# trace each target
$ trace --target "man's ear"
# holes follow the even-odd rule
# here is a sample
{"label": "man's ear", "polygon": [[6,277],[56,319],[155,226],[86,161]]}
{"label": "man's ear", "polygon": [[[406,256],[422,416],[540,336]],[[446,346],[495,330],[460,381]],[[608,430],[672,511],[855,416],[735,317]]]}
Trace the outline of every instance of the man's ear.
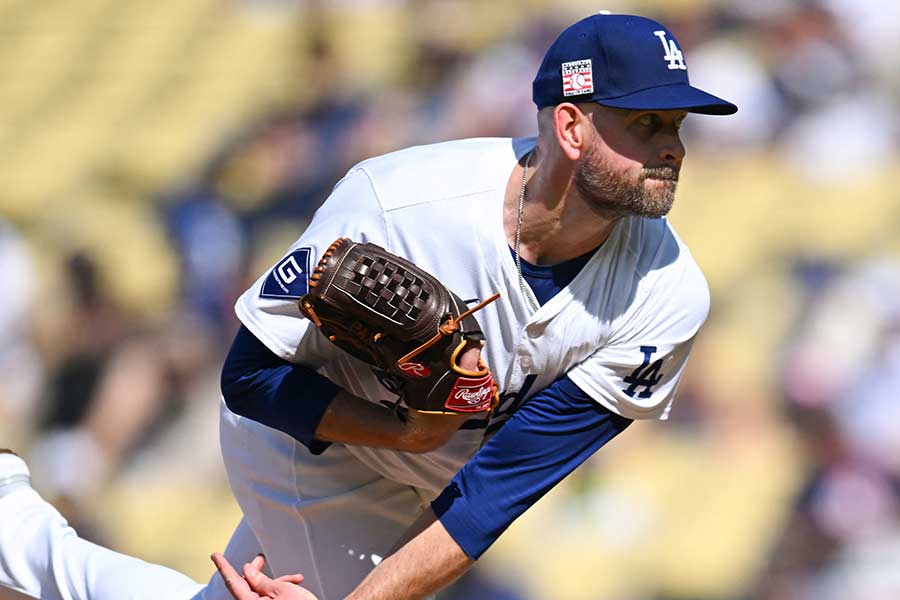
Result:
{"label": "man's ear", "polygon": [[579,107],[571,103],[561,103],[554,108],[552,116],[553,127],[557,143],[565,156],[573,161],[580,159],[588,145],[593,131],[593,125],[590,116],[581,111]]}

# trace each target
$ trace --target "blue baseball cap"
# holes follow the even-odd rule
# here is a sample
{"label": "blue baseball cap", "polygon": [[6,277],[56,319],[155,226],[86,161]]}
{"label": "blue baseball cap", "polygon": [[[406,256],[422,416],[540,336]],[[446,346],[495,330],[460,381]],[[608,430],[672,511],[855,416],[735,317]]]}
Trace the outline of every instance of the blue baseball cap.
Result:
{"label": "blue baseball cap", "polygon": [[738,106],[690,85],[686,63],[678,42],[668,29],[656,21],[641,16],[600,13],[586,18],[565,29],[547,51],[533,83],[533,99],[538,109],[566,102],[595,102],[608,107],[639,110],[683,110],[702,114],[725,115],[736,113]]}

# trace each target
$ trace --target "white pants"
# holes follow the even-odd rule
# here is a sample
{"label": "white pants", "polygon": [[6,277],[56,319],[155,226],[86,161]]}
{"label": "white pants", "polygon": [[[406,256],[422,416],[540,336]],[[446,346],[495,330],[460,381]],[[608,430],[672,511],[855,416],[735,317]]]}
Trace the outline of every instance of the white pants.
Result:
{"label": "white pants", "polygon": [[[232,413],[222,404],[220,426],[221,444],[228,477],[244,516],[224,553],[233,564],[247,562],[262,550],[273,575],[301,572],[305,575],[304,585],[322,600],[344,599],[392,547],[425,506],[422,497],[413,488],[387,480],[358,461],[342,445],[334,445],[321,456],[313,456],[289,436]],[[55,600],[227,600],[231,598],[216,572],[206,587],[173,570],[110,551],[79,538],[55,509],[31,489],[24,489],[0,498],[0,584],[34,597]]]}
{"label": "white pants", "polygon": [[[222,452],[231,487],[244,515],[243,523],[249,526],[259,543],[254,551],[263,551],[274,575],[299,572],[305,575],[304,586],[316,594],[319,600],[342,600],[392,548],[406,529],[427,505],[413,488],[387,480],[354,457],[342,445],[334,444],[320,456],[312,456],[306,448],[287,435],[230,412],[223,404],[220,423]],[[242,553],[253,555],[249,548]]]}

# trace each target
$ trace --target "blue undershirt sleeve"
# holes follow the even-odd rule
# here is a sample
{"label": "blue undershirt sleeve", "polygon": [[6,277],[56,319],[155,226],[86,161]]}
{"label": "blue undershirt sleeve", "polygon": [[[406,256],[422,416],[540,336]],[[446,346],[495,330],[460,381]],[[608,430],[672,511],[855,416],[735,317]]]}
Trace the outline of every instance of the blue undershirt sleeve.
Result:
{"label": "blue undershirt sleeve", "polygon": [[513,521],[602,446],[626,428],[633,421],[611,412],[589,397],[569,379],[564,376],[526,402],[480,450],[469,460],[432,504],[432,508],[450,535],[470,558],[478,559]]}
{"label": "blue undershirt sleeve", "polygon": [[236,335],[222,369],[221,388],[227,406],[233,412],[288,434],[304,445],[314,454],[320,454],[331,444],[315,439],[315,431],[327,408],[340,389],[337,385],[310,368],[287,361],[277,356],[242,325]]}

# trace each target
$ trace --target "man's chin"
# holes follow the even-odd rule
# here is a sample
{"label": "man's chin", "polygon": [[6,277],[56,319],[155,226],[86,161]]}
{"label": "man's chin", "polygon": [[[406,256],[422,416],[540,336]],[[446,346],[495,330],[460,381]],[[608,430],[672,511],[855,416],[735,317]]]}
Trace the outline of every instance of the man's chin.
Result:
{"label": "man's chin", "polygon": [[664,209],[650,209],[637,212],[633,215],[644,218],[661,218],[665,216],[669,213],[669,207]]}
{"label": "man's chin", "polygon": [[662,217],[669,213],[674,203],[678,180],[674,179],[666,179],[648,178],[644,180],[643,197],[639,208],[640,216],[655,218]]}
{"label": "man's chin", "polygon": [[674,194],[663,197],[655,197],[645,198],[641,204],[634,212],[636,216],[651,218],[659,218],[667,215],[670,211],[674,202]]}

